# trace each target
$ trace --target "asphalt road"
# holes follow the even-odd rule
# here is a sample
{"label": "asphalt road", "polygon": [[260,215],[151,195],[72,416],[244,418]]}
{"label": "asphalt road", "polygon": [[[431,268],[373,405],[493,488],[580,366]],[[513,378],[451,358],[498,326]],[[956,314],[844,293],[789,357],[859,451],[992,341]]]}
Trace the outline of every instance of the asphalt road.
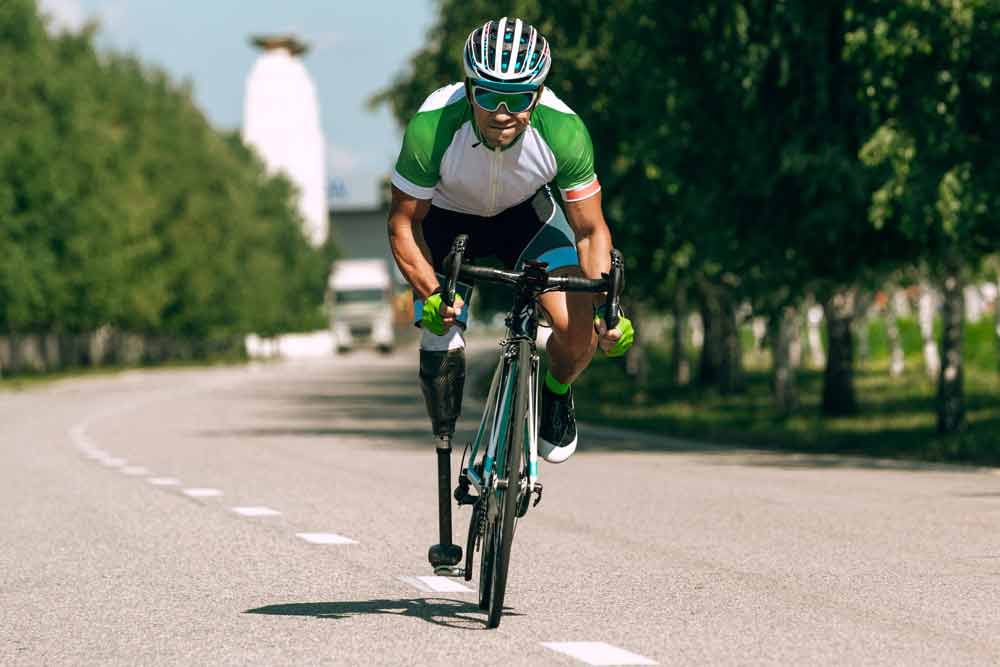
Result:
{"label": "asphalt road", "polygon": [[[1000,664],[1000,476],[988,471],[894,465],[829,457],[785,456],[584,429],[579,452],[563,466],[543,465],[544,499],[518,526],[505,617],[498,631],[487,631],[473,591],[441,591],[454,581],[431,579],[425,551],[436,538],[435,458],[415,374],[415,352],[385,358],[363,351],[341,359],[232,368],[127,372],[119,376],[66,381],[21,392],[0,392],[0,658],[2,664],[565,664]],[[468,509],[456,514],[455,534],[463,536]]]}

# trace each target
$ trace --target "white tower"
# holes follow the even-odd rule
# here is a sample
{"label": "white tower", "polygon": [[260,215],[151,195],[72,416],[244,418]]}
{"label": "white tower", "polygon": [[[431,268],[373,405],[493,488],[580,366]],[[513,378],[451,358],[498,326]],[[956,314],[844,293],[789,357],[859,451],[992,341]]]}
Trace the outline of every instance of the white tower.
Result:
{"label": "white tower", "polygon": [[305,222],[305,235],[316,247],[326,240],[328,229],[328,214],[326,186],[325,143],[319,119],[319,110],[315,86],[299,57],[308,49],[293,36],[262,36],[251,38],[252,43],[263,50],[247,76],[244,110],[243,140],[257,149],[271,172],[282,171],[299,189],[298,208]]}

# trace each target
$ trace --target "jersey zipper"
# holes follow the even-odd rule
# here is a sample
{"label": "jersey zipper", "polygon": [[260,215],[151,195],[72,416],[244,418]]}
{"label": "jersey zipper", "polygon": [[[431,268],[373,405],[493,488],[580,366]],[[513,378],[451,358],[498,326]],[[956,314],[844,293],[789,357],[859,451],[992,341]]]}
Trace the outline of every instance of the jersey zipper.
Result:
{"label": "jersey zipper", "polygon": [[500,174],[502,163],[502,151],[499,146],[495,148],[491,164],[491,203],[490,207],[491,215],[496,215],[497,211],[497,201],[502,189]]}

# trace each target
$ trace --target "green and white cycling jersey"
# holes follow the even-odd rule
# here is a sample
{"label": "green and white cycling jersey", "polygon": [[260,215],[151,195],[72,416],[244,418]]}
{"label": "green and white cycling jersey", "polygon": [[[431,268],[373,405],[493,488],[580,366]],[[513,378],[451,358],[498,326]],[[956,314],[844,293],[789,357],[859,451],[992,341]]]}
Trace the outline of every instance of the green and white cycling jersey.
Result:
{"label": "green and white cycling jersey", "polygon": [[513,144],[502,149],[488,147],[480,136],[462,82],[438,89],[428,97],[408,125],[391,183],[401,191],[418,199],[430,200],[434,206],[456,212],[489,217],[527,200],[543,186],[554,180],[565,202],[575,202],[597,195],[601,187],[595,174],[591,139],[581,119],[550,90],[544,89],[527,128]]}

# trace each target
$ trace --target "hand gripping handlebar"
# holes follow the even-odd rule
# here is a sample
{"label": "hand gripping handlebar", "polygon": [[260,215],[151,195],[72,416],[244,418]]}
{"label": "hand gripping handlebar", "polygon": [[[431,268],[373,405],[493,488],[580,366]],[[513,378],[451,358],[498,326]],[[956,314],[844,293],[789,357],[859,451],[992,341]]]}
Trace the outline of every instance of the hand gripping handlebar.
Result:
{"label": "hand gripping handlebar", "polygon": [[544,291],[558,291],[596,293],[606,292],[605,321],[609,330],[618,325],[620,296],[624,285],[624,258],[619,250],[611,249],[611,270],[598,279],[583,278],[574,276],[552,276],[544,271],[544,265],[529,264],[525,270],[518,272],[463,264],[468,242],[468,235],[459,235],[454,240],[451,252],[445,260],[446,284],[442,292],[442,302],[452,306],[459,278],[478,280],[520,288],[530,289],[537,293]]}

